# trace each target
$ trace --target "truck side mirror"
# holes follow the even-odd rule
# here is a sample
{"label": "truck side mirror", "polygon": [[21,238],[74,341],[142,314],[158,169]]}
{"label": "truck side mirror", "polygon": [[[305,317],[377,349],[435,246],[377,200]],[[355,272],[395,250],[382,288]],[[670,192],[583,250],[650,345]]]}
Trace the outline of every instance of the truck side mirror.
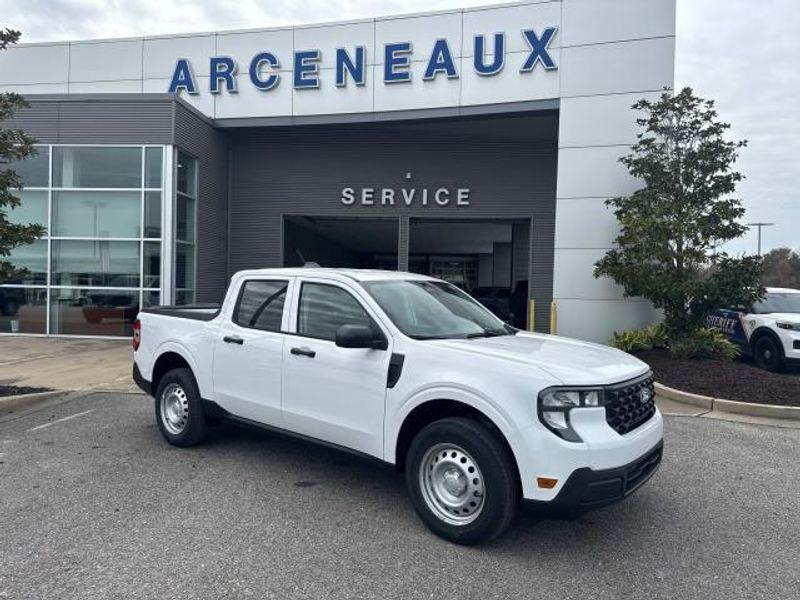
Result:
{"label": "truck side mirror", "polygon": [[336,334],[335,342],[337,346],[345,348],[368,348],[385,350],[388,346],[386,340],[376,335],[372,328],[365,325],[357,324],[346,324],[339,327]]}

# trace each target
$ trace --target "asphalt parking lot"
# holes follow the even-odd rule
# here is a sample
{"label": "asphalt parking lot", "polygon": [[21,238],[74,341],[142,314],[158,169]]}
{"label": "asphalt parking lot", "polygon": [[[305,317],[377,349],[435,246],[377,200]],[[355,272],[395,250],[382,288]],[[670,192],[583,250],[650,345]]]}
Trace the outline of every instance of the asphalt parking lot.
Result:
{"label": "asphalt parking lot", "polygon": [[543,521],[526,512],[508,536],[481,548],[452,546],[428,533],[409,506],[401,476],[343,454],[272,435],[231,427],[218,428],[207,445],[187,450],[172,448],[161,440],[154,423],[151,400],[140,395],[90,394],[34,411],[0,417],[0,598],[446,598],[797,598],[800,589],[800,431],[690,417],[667,417],[665,464],[650,483],[625,502],[574,521]]}

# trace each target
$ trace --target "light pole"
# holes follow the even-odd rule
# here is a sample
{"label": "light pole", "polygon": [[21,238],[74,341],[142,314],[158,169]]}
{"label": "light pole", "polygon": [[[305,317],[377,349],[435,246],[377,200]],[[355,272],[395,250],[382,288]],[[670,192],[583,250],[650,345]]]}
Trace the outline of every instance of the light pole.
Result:
{"label": "light pole", "polygon": [[747,226],[752,227],[758,227],[758,255],[761,256],[762,252],[761,253],[762,228],[775,225],[775,223],[765,222],[756,222],[752,223],[748,223]]}

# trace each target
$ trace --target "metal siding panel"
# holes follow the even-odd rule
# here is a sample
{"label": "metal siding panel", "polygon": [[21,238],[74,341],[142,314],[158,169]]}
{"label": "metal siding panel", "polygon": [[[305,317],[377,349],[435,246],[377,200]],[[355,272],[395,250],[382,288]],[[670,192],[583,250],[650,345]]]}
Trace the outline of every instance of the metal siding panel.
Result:
{"label": "metal siding panel", "polygon": [[[469,135],[469,126],[451,130],[442,121],[429,128],[422,122],[268,128],[231,131],[231,171],[230,230],[235,233],[229,244],[231,270],[282,265],[282,216],[286,214],[310,216],[432,218],[534,219],[533,259],[530,266],[533,296],[536,300],[537,329],[546,331],[549,324],[549,306],[552,298],[553,252],[557,152],[556,140],[526,139],[524,134],[513,139],[501,136]],[[469,207],[343,206],[339,200],[342,187],[401,187],[411,184],[416,188],[469,187],[472,201]],[[407,253],[407,242],[400,236],[401,254]],[[525,117],[517,117],[521,128],[527,127]],[[412,173],[411,181],[405,179],[406,172]]]}
{"label": "metal siding panel", "polygon": [[51,99],[29,99],[30,107],[22,110],[8,123],[12,126],[23,129],[42,143],[96,144],[169,144],[172,138],[171,99],[165,97],[157,98],[107,98],[95,99],[62,97]]}

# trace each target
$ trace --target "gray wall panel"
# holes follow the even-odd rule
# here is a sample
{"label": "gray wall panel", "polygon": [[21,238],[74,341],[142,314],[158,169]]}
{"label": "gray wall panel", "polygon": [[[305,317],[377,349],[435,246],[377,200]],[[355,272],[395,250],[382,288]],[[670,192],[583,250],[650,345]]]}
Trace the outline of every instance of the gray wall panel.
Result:
{"label": "gray wall panel", "polygon": [[[273,128],[231,131],[231,182],[230,229],[235,232],[230,241],[230,270],[282,266],[282,215],[338,216],[472,219],[533,219],[533,259],[530,263],[533,296],[536,300],[536,329],[545,330],[549,327],[548,311],[552,295],[553,247],[557,151],[556,146],[557,114],[492,119]],[[340,201],[342,187],[363,187],[470,188],[470,206],[411,206],[344,206]],[[408,247],[408,240],[400,236],[401,250]]]}
{"label": "gray wall panel", "polygon": [[163,95],[121,95],[117,97],[100,97],[62,96],[29,98],[30,108],[22,109],[8,125],[22,129],[43,143],[102,144],[112,143],[129,144],[170,144],[172,139],[172,99]]}
{"label": "gray wall panel", "polygon": [[180,103],[176,103],[174,119],[174,144],[198,159],[198,194],[197,217],[198,232],[197,259],[197,302],[220,302],[223,298],[228,284],[227,261],[228,231],[228,145],[225,134],[214,128],[208,120]]}

